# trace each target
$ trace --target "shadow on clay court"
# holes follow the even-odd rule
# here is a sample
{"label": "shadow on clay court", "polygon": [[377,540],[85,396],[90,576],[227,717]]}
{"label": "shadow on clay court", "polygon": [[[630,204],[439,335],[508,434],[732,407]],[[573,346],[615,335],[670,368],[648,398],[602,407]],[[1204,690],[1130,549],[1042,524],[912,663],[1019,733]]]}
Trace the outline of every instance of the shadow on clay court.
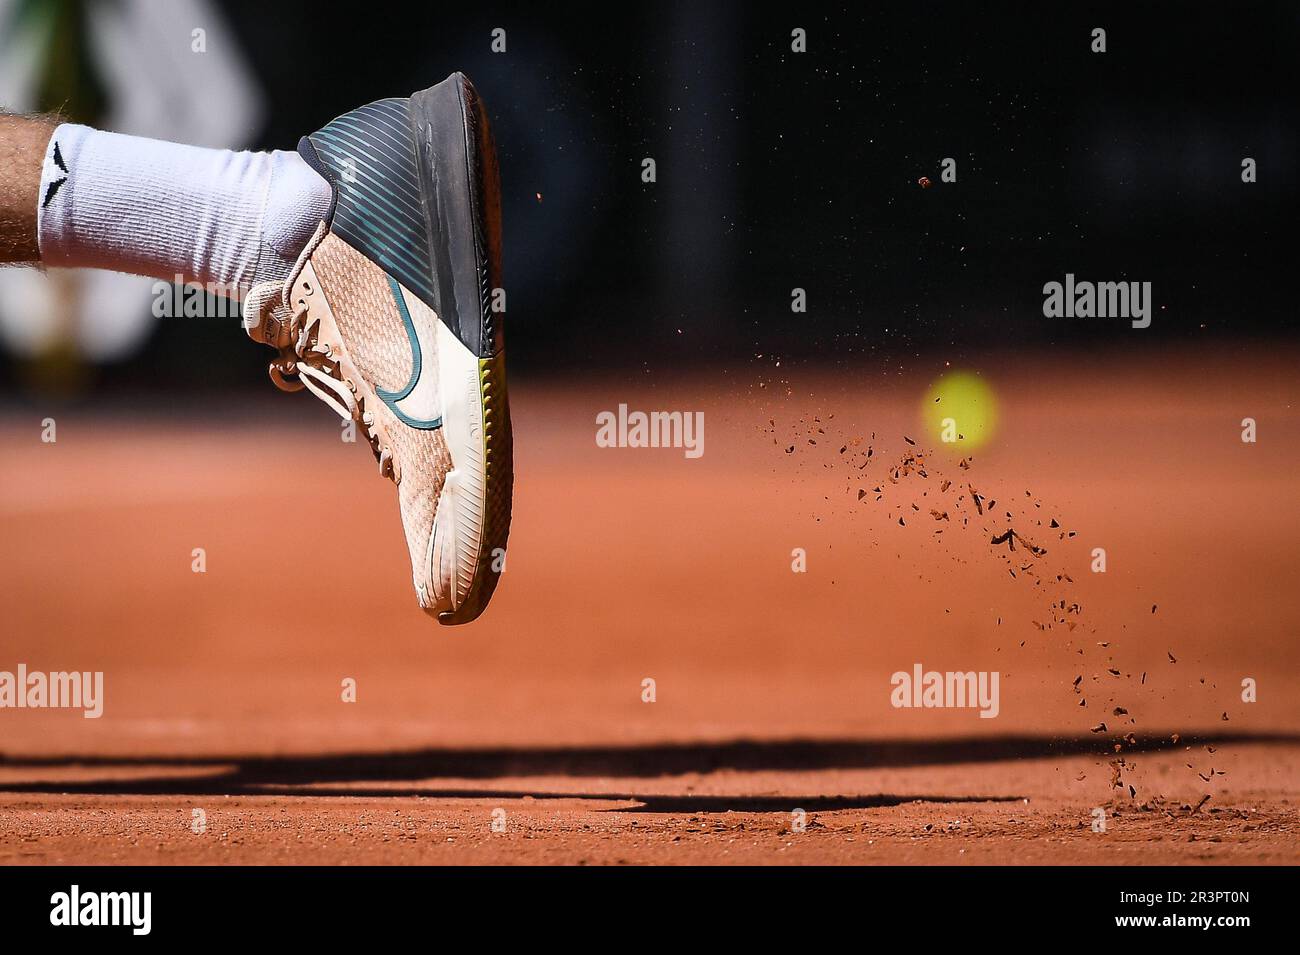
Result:
{"label": "shadow on clay court", "polygon": [[[619,746],[453,749],[430,748],[405,752],[313,755],[178,757],[122,756],[0,756],[0,768],[32,771],[34,776],[44,769],[105,770],[104,778],[0,782],[0,792],[145,795],[224,795],[370,797],[587,799],[639,803],[636,811],[674,813],[700,811],[762,811],[787,809],[794,798],[803,808],[826,810],[881,807],[911,802],[974,802],[1015,800],[1019,796],[952,796],[879,794],[852,796],[795,796],[663,795],[617,792],[530,791],[526,789],[442,788],[394,785],[441,779],[511,779],[523,777],[585,777],[644,778],[729,771],[792,771],[897,768],[1110,754],[1096,737],[993,736],[924,740],[740,740],[711,743],[667,743]],[[1203,744],[1296,744],[1299,734],[1207,733],[1181,736],[1165,733],[1137,741],[1126,752],[1153,752]]]}

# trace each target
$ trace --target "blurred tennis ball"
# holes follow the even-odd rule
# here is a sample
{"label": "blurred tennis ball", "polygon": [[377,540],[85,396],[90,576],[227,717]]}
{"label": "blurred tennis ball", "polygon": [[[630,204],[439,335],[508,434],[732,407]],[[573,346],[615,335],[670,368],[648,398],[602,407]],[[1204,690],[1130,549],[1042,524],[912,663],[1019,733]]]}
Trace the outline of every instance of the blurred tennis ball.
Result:
{"label": "blurred tennis ball", "polygon": [[984,446],[993,436],[996,429],[998,414],[996,397],[992,389],[980,376],[968,371],[954,371],[944,375],[931,384],[925,395],[922,410],[922,418],[926,435],[941,447],[963,454]]}

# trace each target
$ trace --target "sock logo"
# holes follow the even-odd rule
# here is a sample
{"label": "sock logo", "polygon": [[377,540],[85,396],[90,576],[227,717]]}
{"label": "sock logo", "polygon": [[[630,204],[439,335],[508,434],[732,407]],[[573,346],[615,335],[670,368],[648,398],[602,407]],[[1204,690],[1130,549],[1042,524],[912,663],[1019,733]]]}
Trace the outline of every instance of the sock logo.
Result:
{"label": "sock logo", "polygon": [[69,171],[63,159],[59,145],[56,140],[54,144],[52,160],[54,165],[64,174],[60,179],[50,181],[41,208],[47,207],[59,189],[68,179]]}

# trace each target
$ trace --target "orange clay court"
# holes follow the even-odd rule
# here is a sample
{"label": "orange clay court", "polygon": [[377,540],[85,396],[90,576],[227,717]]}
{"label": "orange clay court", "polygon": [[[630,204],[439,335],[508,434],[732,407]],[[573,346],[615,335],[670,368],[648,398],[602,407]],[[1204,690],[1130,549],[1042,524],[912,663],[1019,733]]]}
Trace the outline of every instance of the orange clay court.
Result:
{"label": "orange clay court", "polygon": [[[518,477],[508,567],[494,604],[477,624],[439,629],[414,606],[395,502],[364,447],[340,442],[338,421],[316,403],[277,395],[244,407],[150,416],[144,407],[57,413],[57,444],[40,443],[40,412],[9,411],[0,423],[0,578],[4,601],[0,670],[103,670],[106,700],[100,720],[69,710],[9,710],[0,715],[0,863],[661,863],[1297,863],[1300,826],[1300,427],[1293,346],[1135,355],[981,356],[975,362],[1002,402],[999,432],[965,468],[918,430],[919,400],[944,363],[913,361],[900,373],[815,372],[762,365],[691,377],[595,381],[576,388],[512,383]],[[618,406],[705,411],[705,455],[595,447],[595,416]],[[919,663],[927,669],[998,671],[1001,710],[893,708],[890,677]],[[1005,512],[1045,556],[991,545]],[[1106,548],[1107,573],[1089,571],[1093,547]],[[1258,442],[1240,441],[1245,416],[1258,420]],[[807,573],[791,572],[793,548],[806,549]],[[976,515],[967,487],[997,505]],[[191,571],[195,547],[206,550],[206,573]],[[1242,702],[1242,680],[1255,680],[1257,702]],[[342,702],[344,679],[356,680],[356,702]]]}

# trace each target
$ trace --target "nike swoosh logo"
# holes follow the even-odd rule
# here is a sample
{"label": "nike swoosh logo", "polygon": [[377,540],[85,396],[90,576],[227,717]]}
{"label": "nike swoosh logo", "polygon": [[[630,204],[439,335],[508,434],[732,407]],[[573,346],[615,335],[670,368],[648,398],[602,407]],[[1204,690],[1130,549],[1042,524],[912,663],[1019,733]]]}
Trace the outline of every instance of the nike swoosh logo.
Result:
{"label": "nike swoosh logo", "polygon": [[430,430],[442,427],[442,418],[438,413],[440,406],[440,393],[432,375],[424,375],[424,354],[433,355],[436,347],[432,329],[427,326],[417,329],[412,319],[400,284],[389,275],[388,281],[406,332],[412,355],[412,369],[409,379],[403,389],[393,393],[376,387],[376,394],[404,424],[417,429]]}

